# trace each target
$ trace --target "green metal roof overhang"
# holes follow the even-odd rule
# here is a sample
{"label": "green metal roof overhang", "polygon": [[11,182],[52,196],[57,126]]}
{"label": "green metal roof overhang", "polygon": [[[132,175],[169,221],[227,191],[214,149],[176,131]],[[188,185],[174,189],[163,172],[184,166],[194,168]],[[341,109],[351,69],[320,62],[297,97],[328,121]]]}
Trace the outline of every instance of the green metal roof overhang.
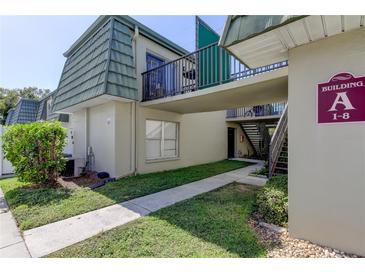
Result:
{"label": "green metal roof overhang", "polygon": [[219,42],[219,46],[225,47],[225,48],[244,41],[279,27],[292,22],[301,19],[307,16],[300,15],[266,15],[244,16],[236,16],[228,16],[225,25],[223,33]]}
{"label": "green metal roof overhang", "polygon": [[276,15],[264,16],[256,15],[254,16],[229,16],[225,25],[224,31],[219,43],[222,46],[242,62],[252,68],[264,66],[278,62],[284,61],[288,59],[288,52],[290,49],[346,32],[356,30],[364,27],[365,15],[312,15],[308,16],[302,15]]}

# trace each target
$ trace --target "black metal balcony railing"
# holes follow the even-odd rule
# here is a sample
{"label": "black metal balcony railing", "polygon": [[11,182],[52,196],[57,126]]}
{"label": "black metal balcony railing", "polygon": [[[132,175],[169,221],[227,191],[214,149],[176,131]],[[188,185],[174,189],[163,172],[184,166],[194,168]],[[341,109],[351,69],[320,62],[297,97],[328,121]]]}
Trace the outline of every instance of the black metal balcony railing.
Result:
{"label": "black metal balcony railing", "polygon": [[276,102],[278,103],[273,103],[269,104],[261,105],[250,107],[243,107],[232,109],[227,110],[226,117],[229,118],[233,118],[244,117],[242,118],[258,117],[267,116],[280,115],[283,113],[286,103],[287,102]]}
{"label": "black metal balcony railing", "polygon": [[253,69],[249,69],[242,63],[224,49],[220,47],[215,43],[199,50],[157,67],[142,73],[143,85],[143,100],[145,101],[192,92],[209,87],[222,84],[233,81],[238,80],[281,68],[288,65],[287,61],[280,62]]}

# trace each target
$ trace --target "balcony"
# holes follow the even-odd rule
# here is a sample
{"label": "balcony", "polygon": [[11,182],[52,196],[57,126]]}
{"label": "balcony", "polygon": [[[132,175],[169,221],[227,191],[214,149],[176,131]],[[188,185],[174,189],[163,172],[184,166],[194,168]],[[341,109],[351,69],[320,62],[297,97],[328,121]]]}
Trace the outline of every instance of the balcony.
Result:
{"label": "balcony", "polygon": [[284,111],[286,102],[277,102],[275,103],[267,104],[263,105],[259,105],[250,107],[243,107],[232,109],[228,109],[226,113],[226,116],[227,120],[259,120],[273,118],[279,118],[283,112]]}
{"label": "balcony", "polygon": [[167,63],[142,73],[143,85],[143,102],[179,95],[187,94],[222,85],[274,71],[288,66],[288,62],[284,61],[252,69],[250,69],[233,56],[228,53],[225,49],[219,47],[217,42],[199,50]]}

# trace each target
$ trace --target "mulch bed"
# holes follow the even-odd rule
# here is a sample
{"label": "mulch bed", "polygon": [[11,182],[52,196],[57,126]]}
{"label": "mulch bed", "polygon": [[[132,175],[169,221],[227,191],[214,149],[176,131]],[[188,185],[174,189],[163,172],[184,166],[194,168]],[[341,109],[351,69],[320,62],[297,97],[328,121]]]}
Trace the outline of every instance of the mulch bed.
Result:
{"label": "mulch bed", "polygon": [[67,177],[59,178],[58,182],[63,186],[67,188],[87,187],[89,187],[103,180],[97,177],[97,172],[90,172],[82,176],[71,177]]}
{"label": "mulch bed", "polygon": [[296,239],[289,236],[289,234],[287,231],[280,233],[259,225],[259,221],[255,219],[250,219],[249,222],[250,227],[258,234],[261,239],[262,243],[269,249],[267,257],[272,258],[363,258],[353,254],[350,254],[334,249],[318,245],[305,240]]}

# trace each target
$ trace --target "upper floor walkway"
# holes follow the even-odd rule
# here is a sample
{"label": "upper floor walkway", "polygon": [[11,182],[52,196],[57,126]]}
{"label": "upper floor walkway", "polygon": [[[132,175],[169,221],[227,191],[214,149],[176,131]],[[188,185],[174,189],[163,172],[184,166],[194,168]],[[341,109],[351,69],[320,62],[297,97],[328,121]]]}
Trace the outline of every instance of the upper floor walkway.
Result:
{"label": "upper floor walkway", "polygon": [[287,88],[288,62],[284,61],[252,69],[249,68],[225,50],[215,43],[199,50],[167,63],[147,71],[142,74],[143,84],[143,100],[142,105],[157,109],[182,113],[189,113],[221,110],[246,106],[259,105],[274,102],[287,101]]}
{"label": "upper floor walkway", "polygon": [[234,122],[242,122],[265,121],[269,121],[274,120],[272,121],[278,120],[281,116],[285,108],[286,102],[277,102],[269,104],[247,107],[243,107],[232,109],[228,109],[226,112],[226,120]]}

